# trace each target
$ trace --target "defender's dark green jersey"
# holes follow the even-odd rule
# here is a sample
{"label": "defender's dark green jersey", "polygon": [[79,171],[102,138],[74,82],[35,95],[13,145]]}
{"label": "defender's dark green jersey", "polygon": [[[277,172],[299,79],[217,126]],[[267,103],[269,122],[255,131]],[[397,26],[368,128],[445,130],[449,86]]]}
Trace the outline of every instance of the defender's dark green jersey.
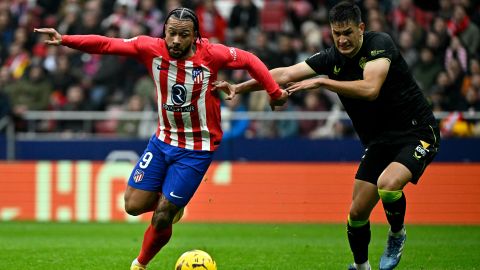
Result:
{"label": "defender's dark green jersey", "polygon": [[407,140],[409,133],[420,128],[430,125],[435,126],[436,122],[427,102],[409,70],[407,65],[390,36],[384,33],[370,32],[365,32],[362,46],[358,53],[352,58],[344,57],[334,46],[309,57],[306,62],[317,74],[326,75],[332,79],[340,81],[351,81],[363,79],[363,70],[367,62],[382,58],[386,58],[391,62],[388,74],[377,99],[373,101],[339,96],[363,144],[367,146],[371,143],[393,141],[397,142]]}

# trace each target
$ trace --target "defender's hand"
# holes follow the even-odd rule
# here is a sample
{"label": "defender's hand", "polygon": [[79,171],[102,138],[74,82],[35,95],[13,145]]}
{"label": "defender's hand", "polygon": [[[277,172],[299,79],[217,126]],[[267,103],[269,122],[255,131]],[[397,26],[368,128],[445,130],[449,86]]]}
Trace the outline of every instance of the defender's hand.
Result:
{"label": "defender's hand", "polygon": [[216,81],[213,83],[214,87],[210,90],[215,91],[215,90],[219,90],[223,91],[227,96],[225,98],[225,100],[231,100],[235,97],[236,93],[236,86],[229,83],[225,81]]}
{"label": "defender's hand", "polygon": [[293,83],[288,83],[287,86],[288,86],[285,90],[289,95],[295,92],[302,90],[311,90],[320,88],[322,84],[321,78],[314,78],[316,79],[311,79],[297,82]]}
{"label": "defender's hand", "polygon": [[45,44],[49,45],[53,45],[57,46],[61,45],[62,39],[62,37],[55,29],[51,28],[35,28],[34,31],[35,33],[39,33],[46,34],[49,36],[49,39],[44,41]]}

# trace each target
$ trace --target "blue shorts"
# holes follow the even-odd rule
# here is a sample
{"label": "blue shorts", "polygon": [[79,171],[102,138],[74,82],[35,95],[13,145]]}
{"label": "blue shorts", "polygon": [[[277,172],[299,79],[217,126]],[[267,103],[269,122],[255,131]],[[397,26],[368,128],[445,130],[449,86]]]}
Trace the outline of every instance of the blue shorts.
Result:
{"label": "blue shorts", "polygon": [[207,151],[190,150],[169,145],[159,140],[154,134],[150,140],[145,150],[132,172],[128,182],[128,185],[136,189],[162,193],[169,201],[179,207],[183,207],[190,201],[202,180],[212,161],[213,152]]}

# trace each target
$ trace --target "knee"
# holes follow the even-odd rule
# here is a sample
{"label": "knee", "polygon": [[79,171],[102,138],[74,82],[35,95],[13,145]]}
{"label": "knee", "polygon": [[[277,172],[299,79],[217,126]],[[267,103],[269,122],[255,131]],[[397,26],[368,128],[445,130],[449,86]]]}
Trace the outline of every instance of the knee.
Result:
{"label": "knee", "polygon": [[349,217],[348,218],[353,221],[359,221],[368,219],[368,214],[366,218],[365,215],[362,211],[358,210],[360,209],[351,208],[349,213]]}
{"label": "knee", "polygon": [[168,228],[172,223],[172,219],[168,211],[158,211],[158,210],[154,212],[152,219],[152,226],[156,229],[158,230]]}
{"label": "knee", "polygon": [[377,180],[377,185],[378,189],[382,190],[386,190],[390,191],[399,190],[403,188],[403,185],[401,180],[399,179],[388,179],[380,177],[378,181]]}
{"label": "knee", "polygon": [[132,203],[131,201],[127,200],[125,200],[125,209],[126,213],[133,216],[137,216],[144,213],[143,208],[139,207],[138,204]]}

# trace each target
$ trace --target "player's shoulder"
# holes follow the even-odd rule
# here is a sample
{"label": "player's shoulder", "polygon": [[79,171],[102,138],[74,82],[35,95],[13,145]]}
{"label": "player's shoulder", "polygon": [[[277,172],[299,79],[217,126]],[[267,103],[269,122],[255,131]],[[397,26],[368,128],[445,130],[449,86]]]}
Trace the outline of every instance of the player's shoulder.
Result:
{"label": "player's shoulder", "polygon": [[339,55],[335,49],[334,45],[333,47],[332,45],[331,47],[321,50],[307,58],[307,61],[311,61],[316,62],[314,61],[329,60],[334,60],[337,58],[339,58]]}
{"label": "player's shoulder", "polygon": [[364,42],[369,45],[384,44],[390,44],[394,43],[393,39],[392,38],[388,33],[382,32],[372,32],[368,31],[364,33]]}

